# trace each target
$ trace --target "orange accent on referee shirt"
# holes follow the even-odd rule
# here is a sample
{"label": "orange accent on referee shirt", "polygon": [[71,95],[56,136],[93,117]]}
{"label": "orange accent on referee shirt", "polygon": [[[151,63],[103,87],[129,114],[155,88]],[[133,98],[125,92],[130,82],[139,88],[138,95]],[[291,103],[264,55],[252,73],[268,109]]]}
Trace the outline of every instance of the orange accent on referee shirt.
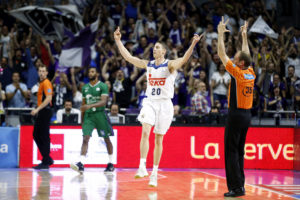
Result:
{"label": "orange accent on referee shirt", "polygon": [[[39,88],[37,94],[37,105],[40,106],[45,98],[47,97],[45,96],[52,95],[53,93],[53,88],[51,82],[47,79],[46,79],[41,82],[40,83]],[[50,104],[51,105],[52,105],[51,101]]]}
{"label": "orange accent on referee shirt", "polygon": [[[253,100],[253,95],[254,83],[256,76],[254,71],[252,67],[248,67],[248,69],[242,69],[237,66],[233,64],[231,60],[229,60],[226,65],[226,69],[230,74],[233,78],[232,77],[231,81],[235,81],[235,91],[231,91],[232,82],[231,84],[230,82],[228,97],[228,107],[244,109],[250,109],[252,108]],[[230,97],[235,98],[236,98],[236,101],[230,101]],[[237,105],[229,105],[233,102],[237,103],[235,104]],[[230,94],[230,92],[235,92],[235,94]]]}

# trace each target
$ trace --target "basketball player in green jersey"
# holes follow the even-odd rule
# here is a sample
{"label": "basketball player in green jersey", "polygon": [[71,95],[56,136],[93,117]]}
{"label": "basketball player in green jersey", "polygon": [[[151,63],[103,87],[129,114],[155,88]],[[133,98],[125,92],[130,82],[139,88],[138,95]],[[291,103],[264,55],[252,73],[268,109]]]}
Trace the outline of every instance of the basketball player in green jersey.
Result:
{"label": "basketball player in green jersey", "polygon": [[88,148],[88,143],[94,129],[96,127],[99,137],[103,137],[106,144],[107,149],[108,153],[109,161],[105,170],[105,172],[110,172],[114,171],[114,167],[112,163],[113,157],[113,147],[111,142],[109,136],[113,136],[113,131],[108,117],[105,112],[105,107],[107,103],[108,97],[108,88],[106,84],[98,80],[99,74],[96,68],[89,68],[88,75],[90,82],[82,87],[82,95],[83,97],[81,110],[82,114],[82,119],[83,141],[81,149],[80,161],[75,164],[70,164],[71,168],[83,174],[84,168],[84,163],[86,156]]}

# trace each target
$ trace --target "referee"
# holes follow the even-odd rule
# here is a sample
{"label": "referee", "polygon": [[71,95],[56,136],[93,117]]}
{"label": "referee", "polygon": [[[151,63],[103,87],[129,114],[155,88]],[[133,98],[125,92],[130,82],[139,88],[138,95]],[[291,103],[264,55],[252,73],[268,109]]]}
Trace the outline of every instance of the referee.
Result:
{"label": "referee", "polygon": [[227,71],[231,74],[231,79],[228,96],[229,108],[228,116],[225,129],[225,136],[224,140],[225,152],[225,165],[227,185],[229,192],[223,194],[226,197],[236,197],[245,195],[245,190],[244,186],[245,182],[244,169],[244,149],[247,131],[250,124],[251,116],[250,109],[252,108],[253,96],[253,90],[255,78],[254,68],[250,67],[251,62],[250,53],[247,40],[247,22],[241,27],[242,35],[242,51],[238,51],[235,55],[233,61],[231,61],[225,52],[224,37],[224,33],[230,31],[226,29],[227,20],[224,24],[224,17],[223,17],[218,26],[218,54]]}
{"label": "referee", "polygon": [[53,89],[51,82],[47,79],[48,71],[47,67],[45,65],[41,65],[38,69],[38,73],[40,78],[39,88],[37,94],[37,108],[31,111],[31,115],[36,116],[34,126],[33,137],[43,158],[41,163],[33,168],[35,169],[47,169],[53,164],[53,160],[50,156],[50,135],[49,131],[50,127],[50,120],[52,116],[51,105]]}

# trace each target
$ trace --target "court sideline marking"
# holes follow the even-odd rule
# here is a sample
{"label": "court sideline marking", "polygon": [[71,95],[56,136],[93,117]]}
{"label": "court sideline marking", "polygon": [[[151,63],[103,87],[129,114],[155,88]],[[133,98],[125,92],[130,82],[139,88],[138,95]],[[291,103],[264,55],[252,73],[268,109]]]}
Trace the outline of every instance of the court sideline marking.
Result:
{"label": "court sideline marking", "polygon": [[[274,190],[260,186],[251,184],[245,184],[247,185],[261,189],[262,189],[272,192],[277,193],[277,194],[289,197],[296,199],[300,199],[300,198],[292,196],[292,195],[287,194]],[[212,174],[207,172],[203,172],[199,171],[202,173],[213,176],[218,177],[223,179],[227,179],[223,177],[218,175]]]}

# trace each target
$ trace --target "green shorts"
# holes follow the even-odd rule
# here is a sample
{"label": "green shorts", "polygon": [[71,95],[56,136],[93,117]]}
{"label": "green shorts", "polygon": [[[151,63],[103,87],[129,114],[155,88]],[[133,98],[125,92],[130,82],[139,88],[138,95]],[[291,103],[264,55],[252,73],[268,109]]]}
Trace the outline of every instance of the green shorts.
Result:
{"label": "green shorts", "polygon": [[106,138],[110,136],[113,136],[113,130],[108,117],[104,111],[103,112],[99,112],[87,113],[84,114],[84,118],[82,126],[83,135],[89,135],[91,136],[94,129],[96,127],[99,137],[103,137]]}

